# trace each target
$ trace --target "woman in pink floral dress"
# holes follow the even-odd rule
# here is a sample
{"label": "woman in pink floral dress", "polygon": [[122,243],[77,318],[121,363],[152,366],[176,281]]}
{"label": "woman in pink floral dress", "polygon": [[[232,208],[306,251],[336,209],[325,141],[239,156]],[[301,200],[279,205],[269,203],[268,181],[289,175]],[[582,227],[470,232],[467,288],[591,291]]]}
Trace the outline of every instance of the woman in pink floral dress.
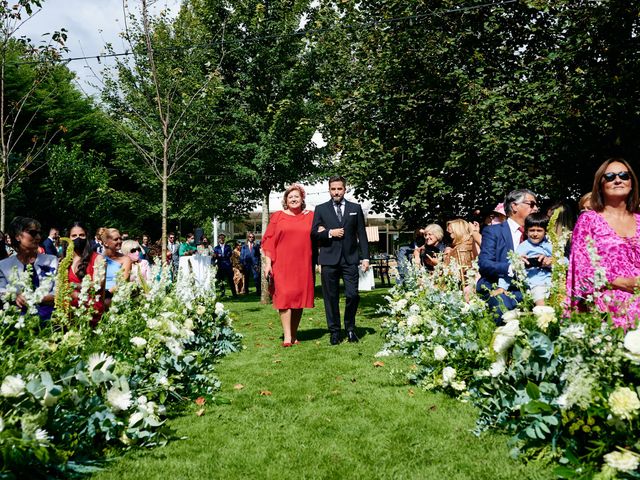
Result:
{"label": "woman in pink floral dress", "polygon": [[[637,213],[639,203],[638,180],[629,163],[620,158],[613,158],[604,162],[596,172],[591,197],[592,211],[587,211],[581,214],[574,229],[567,282],[567,293],[571,306],[584,312],[588,303],[594,303],[599,310],[610,313],[615,324],[626,329],[636,327],[640,314],[640,240],[640,217]],[[593,262],[597,255],[597,263]]]}

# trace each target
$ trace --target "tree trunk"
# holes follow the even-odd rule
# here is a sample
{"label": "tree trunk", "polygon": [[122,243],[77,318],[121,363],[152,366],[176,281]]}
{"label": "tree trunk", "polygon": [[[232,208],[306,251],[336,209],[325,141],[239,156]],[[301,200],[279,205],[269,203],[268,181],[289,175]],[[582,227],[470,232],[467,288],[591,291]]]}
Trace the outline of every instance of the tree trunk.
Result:
{"label": "tree trunk", "polygon": [[[168,160],[166,148],[163,157],[163,165],[162,188],[162,232],[161,236],[162,248],[162,252],[161,265],[165,265],[167,261],[167,233],[168,191]],[[169,262],[168,267],[172,266]]]}
{"label": "tree trunk", "polygon": [[[264,194],[262,205],[262,233],[263,237],[266,230],[269,219],[269,192]],[[269,288],[267,280],[264,274],[261,274],[261,304],[268,304],[271,302],[269,292]],[[265,256],[261,254],[261,272],[265,272]]]}

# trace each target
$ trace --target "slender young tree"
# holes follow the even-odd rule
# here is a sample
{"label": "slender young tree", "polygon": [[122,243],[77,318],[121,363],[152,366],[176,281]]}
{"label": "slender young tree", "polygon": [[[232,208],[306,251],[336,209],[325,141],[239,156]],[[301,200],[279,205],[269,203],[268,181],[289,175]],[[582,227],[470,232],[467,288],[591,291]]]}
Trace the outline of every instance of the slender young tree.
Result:
{"label": "slender young tree", "polygon": [[151,0],[140,0],[138,13],[133,12],[126,6],[132,2],[123,2],[127,20],[123,36],[130,46],[130,57],[120,60],[106,78],[103,97],[118,128],[135,149],[142,161],[141,166],[145,167],[159,182],[162,193],[162,256],[166,259],[168,210],[170,206],[170,179],[180,172],[189,171],[201,152],[209,144],[212,127],[210,120],[210,109],[214,106],[219,95],[219,82],[217,69],[205,57],[202,50],[193,47],[199,43],[198,24],[188,9],[182,9],[177,19],[171,18],[166,11],[154,16],[151,11],[156,2]]}
{"label": "slender young tree", "polygon": [[[14,3],[5,0],[0,3],[0,160],[2,164],[0,168],[0,229],[5,230],[6,196],[11,185],[21,178],[37,169],[35,162],[44,159],[44,152],[52,140],[64,127],[55,125],[53,118],[49,119],[44,129],[36,127],[42,98],[37,99],[39,87],[53,70],[61,67],[57,64],[61,51],[65,50],[66,33],[64,29],[53,33],[46,42],[36,45],[27,38],[17,36],[20,27],[34,15],[43,2],[39,0],[20,0]],[[53,90],[47,95],[55,95]]]}

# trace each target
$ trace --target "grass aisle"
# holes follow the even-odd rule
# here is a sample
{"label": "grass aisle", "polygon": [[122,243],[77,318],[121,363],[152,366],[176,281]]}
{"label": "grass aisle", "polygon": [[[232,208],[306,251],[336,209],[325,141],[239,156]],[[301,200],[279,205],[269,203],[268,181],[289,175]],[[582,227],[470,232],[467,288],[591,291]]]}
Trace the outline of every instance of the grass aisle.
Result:
{"label": "grass aisle", "polygon": [[228,405],[205,405],[205,415],[197,416],[194,411],[172,421],[172,426],[186,439],[172,442],[163,448],[131,453],[94,477],[99,480],[116,479],[333,479],[552,479],[551,471],[535,464],[527,465],[509,459],[505,436],[485,435],[479,439],[470,433],[475,421],[475,409],[446,396],[427,393],[405,383],[398,371],[409,368],[407,359],[382,359],[384,366],[376,366],[374,355],[381,347],[380,318],[375,312],[387,290],[379,289],[363,294],[357,322],[361,343],[329,346],[322,300],[317,297],[315,310],[305,311],[299,336],[302,344],[287,349],[280,347],[281,330],[276,312],[269,306],[260,305],[255,295],[225,302],[235,318],[235,328],[244,335],[245,350],[223,360],[218,369],[222,385],[221,396],[231,401]]}

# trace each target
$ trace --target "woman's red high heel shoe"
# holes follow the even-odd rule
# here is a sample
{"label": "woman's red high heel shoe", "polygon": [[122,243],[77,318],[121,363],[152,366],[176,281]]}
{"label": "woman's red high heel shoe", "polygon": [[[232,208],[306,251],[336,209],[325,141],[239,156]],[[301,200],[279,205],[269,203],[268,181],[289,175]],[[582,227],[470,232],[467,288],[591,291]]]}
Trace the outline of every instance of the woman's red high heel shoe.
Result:
{"label": "woman's red high heel shoe", "polygon": [[290,347],[293,345],[291,342],[284,342],[281,344],[283,348],[284,346],[285,348]]}

